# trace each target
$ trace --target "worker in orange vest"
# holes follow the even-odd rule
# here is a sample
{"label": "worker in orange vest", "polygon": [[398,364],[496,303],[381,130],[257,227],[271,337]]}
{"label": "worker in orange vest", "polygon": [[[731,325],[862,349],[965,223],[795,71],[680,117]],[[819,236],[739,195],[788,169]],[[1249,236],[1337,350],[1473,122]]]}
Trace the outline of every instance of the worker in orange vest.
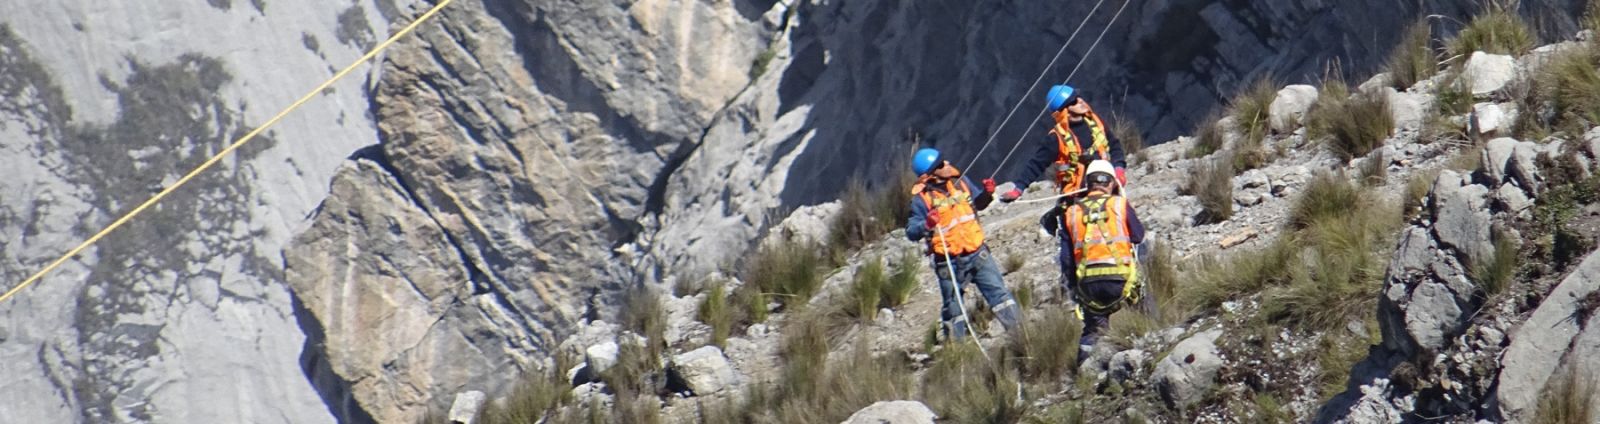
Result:
{"label": "worker in orange vest", "polygon": [[1047,107],[1055,123],[1047,140],[1041,144],[1033,157],[1013,180],[1013,187],[997,196],[1003,202],[1010,202],[1022,197],[1022,190],[1034,181],[1046,167],[1053,163],[1057,166],[1055,178],[1060,194],[1071,194],[1081,188],[1086,165],[1095,160],[1109,161],[1115,168],[1115,175],[1120,184],[1126,184],[1125,168],[1126,158],[1121,141],[1112,133],[1105,120],[1096,114],[1075,88],[1065,85],[1056,85],[1047,94]]}
{"label": "worker in orange vest", "polygon": [[[1126,198],[1118,193],[1119,182],[1115,177],[1115,168],[1109,161],[1094,161],[1086,168],[1085,183],[1086,193],[1063,211],[1059,221],[1062,247],[1061,260],[1065,288],[1076,301],[1084,327],[1079,343],[1079,361],[1087,358],[1101,333],[1107,326],[1111,314],[1119,310],[1123,303],[1136,303],[1140,295],[1136,246],[1144,240],[1145,231],[1135,211]],[[1056,231],[1046,222],[1047,230]]]}
{"label": "worker in orange vest", "polygon": [[912,241],[926,240],[940,288],[943,301],[941,316],[946,335],[953,340],[962,340],[968,332],[968,324],[960,296],[960,285],[968,281],[974,283],[1007,331],[1014,331],[1020,322],[1019,308],[1003,281],[1001,273],[985,243],[983,230],[977,219],[977,212],[992,203],[995,184],[992,179],[984,179],[982,186],[976,186],[934,149],[926,148],[916,152],[913,161],[913,169],[920,177],[912,189],[911,213],[906,228],[907,238]]}

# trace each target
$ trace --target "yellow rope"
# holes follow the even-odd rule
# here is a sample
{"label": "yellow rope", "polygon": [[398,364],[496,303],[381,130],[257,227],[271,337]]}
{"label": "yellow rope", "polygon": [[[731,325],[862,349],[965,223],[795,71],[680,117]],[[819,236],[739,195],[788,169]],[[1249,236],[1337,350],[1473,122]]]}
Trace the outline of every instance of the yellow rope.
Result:
{"label": "yellow rope", "polygon": [[320,94],[324,90],[353,71],[363,63],[368,61],[425,22],[432,18],[454,0],[442,0],[441,2],[380,44],[281,111],[263,124],[236,140],[230,145],[195,168],[174,183],[119,218],[39,271],[0,296],[1,304],[22,290],[38,281],[44,276],[121,226],[125,224],[148,208],[156,204],[185,184],[251,140],[266,129],[277,123],[290,113]]}

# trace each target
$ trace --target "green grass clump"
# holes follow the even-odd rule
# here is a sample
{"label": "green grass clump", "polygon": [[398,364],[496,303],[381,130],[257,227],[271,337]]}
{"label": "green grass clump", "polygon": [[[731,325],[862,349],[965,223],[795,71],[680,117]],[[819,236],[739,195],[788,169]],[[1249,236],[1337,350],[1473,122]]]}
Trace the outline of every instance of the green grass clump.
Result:
{"label": "green grass clump", "polygon": [[1393,249],[1388,240],[1399,225],[1399,214],[1377,197],[1365,193],[1341,176],[1325,174],[1314,178],[1292,208],[1289,234],[1279,237],[1289,239],[1296,259],[1288,261],[1277,271],[1287,276],[1288,284],[1270,289],[1262,298],[1262,314],[1268,321],[1305,330],[1325,330],[1337,328],[1371,310],[1387,264],[1387,253]]}
{"label": "green grass clump", "polygon": [[1534,423],[1545,424],[1593,423],[1600,418],[1595,409],[1596,388],[1593,380],[1580,376],[1586,374],[1580,370],[1572,369],[1570,365],[1565,371],[1548,380],[1542,391]]}
{"label": "green grass clump", "polygon": [[1362,202],[1363,194],[1358,188],[1348,183],[1341,174],[1321,173],[1313,177],[1291,209],[1288,224],[1291,230],[1304,230],[1321,221],[1333,221],[1349,217],[1355,206]]}
{"label": "green grass clump", "polygon": [[1564,50],[1547,61],[1535,72],[1531,94],[1527,102],[1529,106],[1554,107],[1545,114],[1528,113],[1529,119],[1520,119],[1523,114],[1519,114],[1519,132],[1536,132],[1564,131],[1571,135],[1581,135],[1589,128],[1600,124],[1600,68],[1600,44],[1590,40],[1577,47]]}
{"label": "green grass clump", "polygon": [[783,367],[775,383],[751,385],[742,402],[721,405],[703,415],[708,423],[779,422],[788,423],[839,423],[860,409],[878,401],[910,398],[913,390],[911,365],[893,355],[878,357],[871,356],[867,335],[859,336],[852,351],[829,360],[830,344],[826,319],[795,319],[785,328],[780,350]]}
{"label": "green grass clump", "polygon": [[[851,179],[840,202],[840,209],[830,223],[827,248],[833,252],[830,259],[837,263],[842,263],[846,253],[856,250],[897,228],[909,213],[910,198],[909,189],[913,182],[907,172],[895,172],[896,179],[872,191],[859,179]],[[891,167],[897,170],[904,167]]]}
{"label": "green grass clump", "polygon": [[1308,139],[1326,140],[1331,151],[1345,160],[1361,157],[1382,145],[1394,128],[1395,124],[1387,97],[1384,93],[1376,91],[1347,96],[1349,89],[1343,82],[1329,81],[1324,83],[1318,101],[1308,113],[1307,126]]}
{"label": "green grass clump", "polygon": [[758,249],[752,258],[748,259],[744,278],[748,286],[762,293],[772,296],[784,307],[803,305],[811,299],[820,287],[823,277],[823,268],[826,263],[824,249],[816,244],[793,241],[784,241]]}
{"label": "green grass clump", "polygon": [[889,308],[896,308],[907,303],[918,287],[917,271],[920,264],[920,257],[911,253],[907,253],[894,263],[894,272],[884,286],[882,305]]}
{"label": "green grass clump", "polygon": [[1070,310],[1063,308],[1051,308],[1038,311],[1039,318],[1023,328],[1026,337],[1012,338],[1013,348],[1020,360],[1021,377],[1028,382],[1038,384],[1049,384],[1064,380],[1068,373],[1076,366],[1078,353],[1075,347],[1082,332],[1082,325]]}
{"label": "green grass clump", "polygon": [[951,422],[970,423],[1016,423],[1026,414],[1026,404],[1017,399],[1017,381],[1013,376],[997,373],[997,369],[984,359],[974,343],[958,343],[936,352],[933,366],[924,374],[921,384],[922,402],[934,409],[938,416]]}
{"label": "green grass clump", "polygon": [[851,315],[863,321],[870,321],[875,319],[881,302],[884,296],[884,288],[887,284],[887,278],[883,267],[878,260],[869,260],[857,269],[848,291],[849,295],[847,303]]}
{"label": "green grass clump", "polygon": [[1405,90],[1416,84],[1437,74],[1439,67],[1437,55],[1432,47],[1431,28],[1426,20],[1419,20],[1408,28],[1400,44],[1396,46],[1386,64],[1393,87],[1399,90]]}
{"label": "green grass clump", "polygon": [[1509,55],[1520,55],[1533,49],[1536,39],[1526,21],[1509,8],[1490,4],[1487,9],[1462,28],[1448,44],[1448,54],[1458,63],[1464,62],[1471,54],[1477,51],[1494,54]]}
{"label": "green grass clump", "polygon": [[649,286],[639,285],[624,292],[623,307],[621,314],[621,320],[625,329],[646,338],[648,343],[645,354],[652,357],[658,357],[665,351],[665,336],[667,324],[666,311],[658,292]]}
{"label": "green grass clump", "polygon": [[734,319],[725,285],[719,282],[712,285],[699,305],[697,312],[697,319],[711,327],[711,343],[719,347],[726,347],[726,342],[731,333]]}
{"label": "green grass clump", "polygon": [[1243,92],[1238,94],[1231,103],[1231,115],[1234,119],[1235,124],[1245,138],[1244,142],[1259,146],[1260,142],[1269,132],[1270,105],[1275,100],[1279,85],[1270,75],[1259,79]]}
{"label": "green grass clump", "polygon": [[1426,206],[1426,199],[1437,176],[1437,171],[1424,171],[1415,173],[1407,180],[1402,207],[1402,218],[1408,220],[1418,217],[1424,210]]}
{"label": "green grass clump", "polygon": [[1194,311],[1214,310],[1226,301],[1261,292],[1265,287],[1287,283],[1289,276],[1283,273],[1298,256],[1291,238],[1281,237],[1270,245],[1257,252],[1241,253],[1225,257],[1202,256],[1187,269],[1185,283],[1178,288],[1174,301],[1182,302],[1180,309]]}
{"label": "green grass clump", "polygon": [[1484,258],[1474,258],[1470,266],[1469,277],[1486,296],[1494,296],[1502,292],[1512,281],[1518,266],[1518,252],[1520,248],[1520,242],[1506,230],[1497,227],[1492,230],[1491,237],[1493,243],[1494,251]]}
{"label": "green grass clump", "polygon": [[476,422],[487,424],[505,424],[538,422],[542,419],[552,414],[561,407],[572,403],[573,399],[570,383],[566,379],[562,371],[572,366],[576,359],[568,355],[558,355],[557,365],[542,370],[526,373],[520,382],[516,384],[510,395],[502,401],[487,403],[479,413]]}
{"label": "green grass clump", "polygon": [[1224,147],[1225,141],[1223,134],[1224,130],[1218,122],[1220,118],[1212,113],[1200,121],[1200,126],[1196,128],[1195,133],[1196,141],[1186,153],[1187,158],[1198,158],[1207,156],[1220,150]]}
{"label": "green grass clump", "polygon": [[1196,217],[1197,224],[1207,224],[1223,222],[1231,218],[1233,211],[1233,188],[1231,179],[1234,175],[1231,158],[1222,157],[1207,161],[1198,165],[1193,176],[1189,181],[1185,191],[1197,197],[1201,205],[1202,209]]}

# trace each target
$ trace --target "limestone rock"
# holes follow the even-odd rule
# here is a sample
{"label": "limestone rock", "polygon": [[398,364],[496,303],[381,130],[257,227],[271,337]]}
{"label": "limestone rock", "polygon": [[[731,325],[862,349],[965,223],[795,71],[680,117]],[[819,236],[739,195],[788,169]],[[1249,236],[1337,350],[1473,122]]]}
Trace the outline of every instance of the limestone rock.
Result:
{"label": "limestone rock", "polygon": [[1473,95],[1477,96],[1486,95],[1500,90],[1513,80],[1516,76],[1515,60],[1510,56],[1485,53],[1480,51],[1472,54],[1465,63],[1463,74],[1467,82],[1467,86]]}
{"label": "limestone rock", "polygon": [[1431,105],[1431,99],[1428,95],[1406,92],[1398,92],[1390,88],[1385,88],[1385,94],[1389,101],[1391,114],[1397,130],[1415,130],[1421,128],[1428,113]]}
{"label": "limestone rock", "polygon": [[1195,335],[1178,343],[1167,356],[1158,363],[1152,375],[1156,387],[1162,398],[1171,408],[1180,409],[1199,400],[1215,384],[1218,371],[1223,366],[1223,361],[1219,356],[1215,341],[1223,332],[1219,329],[1211,329]]}
{"label": "limestone rock", "polygon": [[587,367],[590,372],[598,374],[603,373],[612,366],[617,363],[620,351],[620,345],[614,341],[610,341],[603,343],[591,346],[584,350]]}
{"label": "limestone rock", "polygon": [[1513,121],[1499,104],[1485,102],[1476,104],[1472,108],[1470,119],[1471,130],[1475,133],[1486,137],[1496,135],[1507,129]]}
{"label": "limestone rock", "polygon": [[1531,195],[1537,195],[1542,192],[1543,184],[1539,169],[1536,164],[1536,159],[1540,151],[1540,145],[1530,142],[1520,142],[1514,147],[1510,160],[1507,165],[1506,174],[1521,187]]}
{"label": "limestone rock", "polygon": [[1506,137],[1501,137],[1489,141],[1483,150],[1481,166],[1491,180],[1498,182],[1505,181],[1507,174],[1507,168],[1519,141]]}
{"label": "limestone rock", "polygon": [[789,241],[803,243],[826,243],[832,219],[839,212],[842,205],[838,202],[829,202],[817,205],[800,207],[783,220],[769,234],[763,244],[768,245],[781,241]]}
{"label": "limestone rock", "polygon": [[1470,257],[1487,257],[1483,254],[1490,250],[1490,223],[1486,203],[1487,187],[1472,184],[1468,178],[1450,171],[1444,171],[1438,177],[1430,194],[1433,215],[1435,219],[1433,229],[1442,247],[1452,248]]}
{"label": "limestone rock", "polygon": [[1593,311],[1594,305],[1587,300],[1600,290],[1600,253],[1592,253],[1555,287],[1527,320],[1510,333],[1511,342],[1502,356],[1497,390],[1495,394],[1501,415],[1510,421],[1527,421],[1533,417],[1546,384],[1562,369],[1572,372],[1579,370],[1592,373],[1600,369],[1600,314],[1588,314],[1586,323],[1577,319],[1586,317],[1583,311]]}
{"label": "limestone rock", "polygon": [[479,391],[470,391],[461,393],[456,396],[448,413],[448,419],[451,424],[472,424],[478,415],[480,409],[485,401],[486,397],[484,393]]}
{"label": "limestone rock", "polygon": [[1289,85],[1278,91],[1276,96],[1269,106],[1269,124],[1274,132],[1287,133],[1292,131],[1303,122],[1304,115],[1317,100],[1319,93],[1315,87],[1308,85]]}
{"label": "limestone rock", "polygon": [[860,410],[853,414],[841,424],[933,424],[937,417],[932,410],[920,402],[902,400],[900,401],[879,401]]}
{"label": "limestone rock", "polygon": [[1527,209],[1533,205],[1533,200],[1528,197],[1521,189],[1512,184],[1503,184],[1494,192],[1494,197],[1497,204],[1504,210],[1514,213],[1519,213]]}
{"label": "limestone rock", "polygon": [[708,345],[692,351],[678,355],[673,358],[671,369],[684,379],[695,395],[703,396],[718,393],[738,383],[739,376],[720,349],[715,346]]}

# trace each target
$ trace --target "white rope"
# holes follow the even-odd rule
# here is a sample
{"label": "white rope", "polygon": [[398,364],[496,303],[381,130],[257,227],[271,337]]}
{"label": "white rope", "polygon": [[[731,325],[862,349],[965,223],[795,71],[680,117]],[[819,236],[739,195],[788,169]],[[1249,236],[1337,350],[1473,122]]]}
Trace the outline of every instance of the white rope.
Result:
{"label": "white rope", "polygon": [[[1108,32],[1112,28],[1131,0],[1125,0],[1123,5],[1119,8],[1110,21],[1102,30],[1094,42],[1081,58],[1061,84],[1068,84],[1081,67],[1092,54]],[[1014,154],[1018,148],[1027,137],[1031,131],[1032,127],[1028,126],[1021,135],[1007,154],[997,166],[989,178],[994,178]],[[1036,122],[1045,115],[1048,110],[1048,104],[1037,113],[1034,122]]]}
{"label": "white rope", "polygon": [[979,340],[978,336],[973,328],[973,324],[969,318],[963,302],[961,279],[955,272],[953,265],[953,257],[949,254],[950,250],[943,229],[936,226],[935,228],[944,249],[945,262],[953,288],[956,302],[960,311],[960,317],[973,341],[978,347],[985,359],[992,367],[993,361]]}
{"label": "white rope", "polygon": [[962,170],[970,169],[989,147],[1003,128],[1009,123],[1013,116],[1051,69],[1085,26],[1093,15],[1103,4],[1104,0],[1099,0],[1062,45],[1029,88],[1017,101],[997,128],[991,134],[980,149]]}

